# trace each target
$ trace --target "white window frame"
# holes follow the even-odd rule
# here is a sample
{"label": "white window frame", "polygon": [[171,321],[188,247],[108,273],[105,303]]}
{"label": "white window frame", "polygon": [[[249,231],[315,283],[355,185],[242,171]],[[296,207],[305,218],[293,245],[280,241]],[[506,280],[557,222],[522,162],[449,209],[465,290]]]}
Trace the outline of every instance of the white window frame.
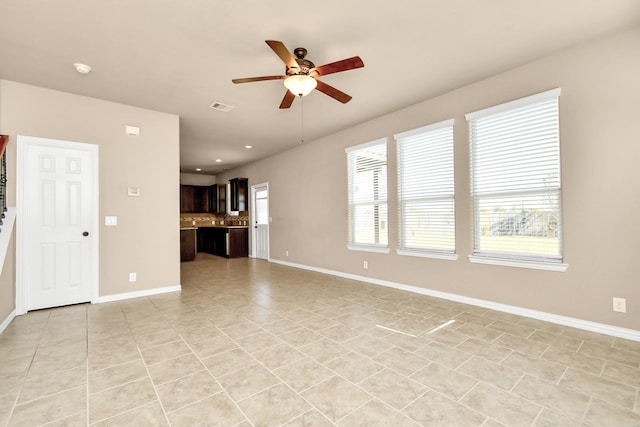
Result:
{"label": "white window frame", "polygon": [[[388,232],[388,179],[387,181],[388,172],[387,137],[374,140],[369,142],[346,148],[348,177],[347,181],[348,189],[348,219],[349,235],[347,247],[350,250],[383,253],[389,253]],[[384,182],[378,185],[384,186],[384,190],[385,197],[381,199],[379,191],[375,192],[379,197],[356,201],[354,194],[355,193],[354,182],[355,177],[353,173],[354,167],[354,162],[358,154],[364,152],[369,148],[383,145],[385,156],[385,178]],[[357,242],[355,236],[355,224],[358,220],[355,215],[355,206],[367,206],[365,205],[382,206],[386,208],[387,216],[384,221],[380,221],[374,224],[378,236],[384,233],[386,243]]]}
{"label": "white window frame", "polygon": [[[449,119],[415,129],[395,134],[394,138],[397,146],[398,178],[398,199],[399,247],[396,251],[398,255],[423,257],[450,260],[457,260],[455,238],[455,196],[454,173],[454,144],[453,135],[454,119]],[[406,240],[407,219],[406,204],[413,202],[444,202],[449,202],[453,210],[453,233],[451,237],[454,243],[453,248],[437,247],[411,247]],[[444,165],[447,169],[439,171],[439,176],[421,176],[409,177],[405,176],[405,159],[403,153],[403,147],[407,144],[416,144],[415,137],[424,137],[419,143],[426,145],[421,148],[422,159],[428,164],[429,158],[437,156],[439,162],[444,155],[450,158],[450,163]],[[451,180],[448,184],[443,184],[443,188],[429,194],[427,193],[416,195],[414,191],[408,190],[426,178],[443,178]],[[439,133],[444,129],[450,129],[451,134],[449,152],[442,153],[442,146],[437,147],[438,152],[429,152],[430,134]]]}
{"label": "white window frame", "polygon": [[[465,116],[469,124],[471,183],[472,215],[473,245],[473,254],[468,257],[471,262],[478,263],[546,270],[557,271],[566,271],[568,265],[563,262],[562,246],[562,208],[561,204],[562,192],[560,181],[554,191],[557,191],[559,214],[559,228],[558,232],[559,246],[559,256],[528,255],[509,251],[494,252],[478,250],[479,233],[481,232],[479,224],[479,210],[478,206],[480,197],[475,195],[474,180],[475,176],[474,167],[474,137],[473,132],[475,120],[487,117],[492,115],[551,100],[559,100],[561,89],[557,88],[540,93],[470,113]],[[560,155],[558,142],[558,181],[560,174]],[[525,195],[525,191],[520,193],[516,191],[510,195]]]}

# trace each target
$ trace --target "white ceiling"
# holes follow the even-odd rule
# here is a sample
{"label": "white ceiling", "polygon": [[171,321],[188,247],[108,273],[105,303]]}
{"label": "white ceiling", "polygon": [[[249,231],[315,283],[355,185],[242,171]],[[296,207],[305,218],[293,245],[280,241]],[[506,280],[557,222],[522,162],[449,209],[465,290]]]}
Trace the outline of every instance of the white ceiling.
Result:
{"label": "white ceiling", "polygon": [[[640,0],[408,0],[402,1],[328,0],[310,3],[272,0],[0,0],[0,78],[180,115],[181,171],[194,173],[196,166],[213,175],[300,144],[302,132],[301,100],[296,99],[290,110],[278,109],[285,90],[280,80],[233,85],[231,78],[284,74],[284,64],[264,42],[268,39],[282,41],[291,50],[299,46],[309,49],[307,58],[319,65],[359,55],[366,67],[320,78],[325,82],[353,96],[352,101],[344,105],[317,91],[304,98],[304,138],[306,142],[474,82],[575,44],[629,28],[640,23]],[[213,100],[235,106],[231,113],[220,112],[207,108]],[[79,75],[71,65],[76,62],[87,63],[94,70],[88,75]]]}

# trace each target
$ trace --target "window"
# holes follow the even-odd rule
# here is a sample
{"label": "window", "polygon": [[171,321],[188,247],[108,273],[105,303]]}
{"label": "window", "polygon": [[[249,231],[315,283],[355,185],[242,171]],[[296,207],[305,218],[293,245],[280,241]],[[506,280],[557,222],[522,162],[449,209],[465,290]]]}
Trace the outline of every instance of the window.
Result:
{"label": "window", "polygon": [[524,267],[557,269],[562,271],[567,268],[544,267],[540,264],[560,264],[562,260],[561,221],[561,201],[558,102],[560,88],[466,115],[470,126],[471,162],[471,189],[473,217],[474,251],[471,261],[484,262],[489,258],[513,261],[502,265],[519,265]]}
{"label": "window", "polygon": [[398,182],[400,238],[398,253],[404,255],[431,256],[451,259],[455,259],[454,157],[453,148],[453,119],[395,135],[398,154]]}
{"label": "window", "polygon": [[387,194],[387,151],[386,139],[379,139],[372,142],[345,149],[347,153],[348,173],[349,247],[351,249],[388,252],[388,242],[387,219],[388,215]]}

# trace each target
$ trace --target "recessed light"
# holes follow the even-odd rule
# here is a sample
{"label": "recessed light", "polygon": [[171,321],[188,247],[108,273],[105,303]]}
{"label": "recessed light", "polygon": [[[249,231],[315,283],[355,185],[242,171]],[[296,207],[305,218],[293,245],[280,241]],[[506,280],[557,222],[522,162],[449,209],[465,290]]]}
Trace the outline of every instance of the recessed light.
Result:
{"label": "recessed light", "polygon": [[250,145],[245,145],[246,150],[247,149],[251,149],[253,147]]}
{"label": "recessed light", "polygon": [[219,159],[214,160],[219,163],[222,162],[222,161],[223,160]]}
{"label": "recessed light", "polygon": [[87,74],[91,71],[91,67],[85,64],[79,63],[75,63],[73,64],[78,73]]}
{"label": "recessed light", "polygon": [[203,169],[199,168],[194,169],[199,172],[199,171],[203,171],[201,170]]}

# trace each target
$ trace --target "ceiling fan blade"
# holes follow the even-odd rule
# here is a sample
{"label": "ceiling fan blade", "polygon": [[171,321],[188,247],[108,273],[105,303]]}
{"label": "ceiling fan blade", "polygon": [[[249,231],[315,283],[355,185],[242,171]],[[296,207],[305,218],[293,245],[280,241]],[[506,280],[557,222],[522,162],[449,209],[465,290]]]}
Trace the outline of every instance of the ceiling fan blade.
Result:
{"label": "ceiling fan blade", "polygon": [[317,79],[317,85],[316,89],[325,94],[335,99],[344,104],[350,101],[352,98],[351,96]]}
{"label": "ceiling fan blade", "polygon": [[320,66],[315,68],[315,71],[320,75],[325,75],[349,70],[364,67],[364,63],[358,55],[353,57]]}
{"label": "ceiling fan blade", "polygon": [[292,68],[300,68],[296,60],[283,43],[279,41],[267,40],[265,41],[271,48],[280,58],[286,65],[287,69]]}
{"label": "ceiling fan blade", "polygon": [[283,109],[290,108],[295,98],[294,94],[288,90],[287,90],[283,99],[279,107],[281,109]]}
{"label": "ceiling fan blade", "polygon": [[279,75],[275,75],[277,76],[265,76],[259,77],[245,78],[233,79],[232,82],[236,84],[243,83],[260,81],[273,80],[278,80],[283,79],[287,76]]}

